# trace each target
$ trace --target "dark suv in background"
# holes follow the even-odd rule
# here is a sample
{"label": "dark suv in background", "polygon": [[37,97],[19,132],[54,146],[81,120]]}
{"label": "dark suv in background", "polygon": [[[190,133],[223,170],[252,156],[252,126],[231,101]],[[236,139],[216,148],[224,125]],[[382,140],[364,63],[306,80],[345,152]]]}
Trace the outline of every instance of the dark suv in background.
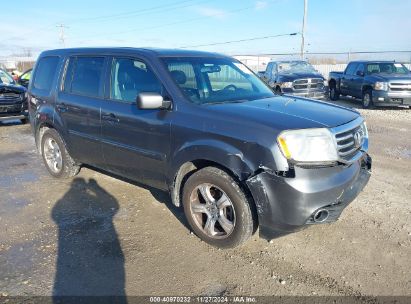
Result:
{"label": "dark suv in background", "polygon": [[4,70],[0,69],[0,121],[8,120],[13,119],[20,119],[22,123],[26,123],[28,118],[27,99],[26,88],[20,85],[16,84],[12,77]]}
{"label": "dark suv in background", "polygon": [[288,233],[312,224],[336,221],[343,210],[366,185],[370,176],[371,160],[367,153],[368,135],[364,120],[358,112],[338,106],[329,105],[318,101],[277,95],[248,68],[235,59],[220,54],[192,51],[125,48],[91,48],[44,51],[37,61],[29,87],[29,105],[32,128],[39,151],[50,174],[57,178],[71,177],[78,173],[82,164],[87,164],[168,192],[176,206],[183,206],[186,217],[194,232],[206,242],[219,247],[234,247],[246,241],[258,227],[262,236],[269,239],[284,233]]}
{"label": "dark suv in background", "polygon": [[273,61],[268,63],[266,70],[262,75],[262,79],[278,93],[289,94],[304,97],[320,99],[324,99],[328,97],[328,84],[324,77],[311,65],[305,61]]}

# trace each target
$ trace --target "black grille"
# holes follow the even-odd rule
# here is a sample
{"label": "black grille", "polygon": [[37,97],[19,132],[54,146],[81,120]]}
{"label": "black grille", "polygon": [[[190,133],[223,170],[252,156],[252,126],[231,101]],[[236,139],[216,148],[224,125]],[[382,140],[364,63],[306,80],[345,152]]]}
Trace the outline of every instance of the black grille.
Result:
{"label": "black grille", "polygon": [[[339,156],[343,159],[348,160],[352,158],[356,152],[360,149],[364,139],[365,135],[361,126],[358,126],[350,130],[340,132],[335,135],[337,143],[337,148]],[[358,133],[359,135],[355,135]],[[355,137],[357,136],[357,140]]]}
{"label": "black grille", "polygon": [[0,100],[5,101],[10,101],[19,100],[21,99],[21,95],[17,93],[0,93]]}

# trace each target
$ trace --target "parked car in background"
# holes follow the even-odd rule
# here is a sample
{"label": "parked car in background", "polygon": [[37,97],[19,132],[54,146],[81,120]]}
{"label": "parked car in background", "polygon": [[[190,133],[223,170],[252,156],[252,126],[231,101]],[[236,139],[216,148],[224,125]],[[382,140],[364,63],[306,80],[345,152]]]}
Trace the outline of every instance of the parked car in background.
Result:
{"label": "parked car in background", "polygon": [[328,97],[328,84],[324,77],[317,71],[316,71],[312,65],[305,61],[273,61],[268,63],[266,70],[263,76],[263,80],[278,93],[289,94],[304,97],[323,99]]}
{"label": "parked car in background", "polygon": [[331,72],[329,76],[330,100],[338,100],[340,95],[361,98],[363,108],[370,108],[374,106],[411,106],[411,73],[403,64],[392,61],[354,61],[349,63],[344,72]]}
{"label": "parked car in background", "polygon": [[32,128],[36,143],[48,171],[56,178],[68,178],[77,174],[82,164],[87,164],[171,193],[172,203],[183,207],[188,222],[195,233],[206,242],[218,247],[234,247],[246,241],[258,227],[261,235],[268,239],[314,224],[336,221],[342,212],[364,188],[370,177],[371,159],[368,155],[368,134],[363,117],[355,110],[302,98],[277,95],[249,69],[236,59],[219,54],[195,51],[127,48],[85,48],[46,51],[41,54],[35,66],[29,88],[29,106]]}
{"label": "parked car in background", "polygon": [[29,88],[28,87],[32,72],[32,69],[30,69],[26,71],[19,77],[18,82],[21,85],[27,88]]}
{"label": "parked car in background", "polygon": [[26,90],[23,86],[16,84],[13,78],[5,71],[0,68],[0,121],[12,119],[20,119],[22,123],[26,123],[28,118],[27,99],[27,95]]}

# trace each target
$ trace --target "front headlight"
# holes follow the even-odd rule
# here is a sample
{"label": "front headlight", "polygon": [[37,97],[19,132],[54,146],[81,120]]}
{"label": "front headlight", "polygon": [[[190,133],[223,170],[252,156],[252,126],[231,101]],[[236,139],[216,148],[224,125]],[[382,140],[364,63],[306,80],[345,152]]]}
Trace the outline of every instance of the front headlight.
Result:
{"label": "front headlight", "polygon": [[305,129],[284,131],[277,137],[277,142],[283,155],[289,160],[300,162],[333,162],[338,160],[337,149],[333,135],[329,129],[323,128],[319,128],[315,129]]}
{"label": "front headlight", "polygon": [[326,86],[328,86],[328,82],[325,78],[323,81],[323,85]]}
{"label": "front headlight", "polygon": [[293,84],[293,82],[284,82],[279,85],[283,88],[292,88]]}
{"label": "front headlight", "polygon": [[374,85],[374,89],[377,90],[387,91],[388,89],[388,83],[386,82],[376,82]]}

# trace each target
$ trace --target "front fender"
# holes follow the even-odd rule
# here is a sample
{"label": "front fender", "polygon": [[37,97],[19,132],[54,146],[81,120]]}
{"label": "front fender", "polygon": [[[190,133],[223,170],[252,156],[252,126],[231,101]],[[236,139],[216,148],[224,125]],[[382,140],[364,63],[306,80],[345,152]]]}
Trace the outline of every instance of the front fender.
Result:
{"label": "front fender", "polygon": [[173,154],[172,161],[170,168],[170,177],[172,180],[182,165],[188,162],[193,162],[197,160],[205,160],[214,162],[228,169],[236,175],[240,180],[244,180],[247,178],[258,168],[248,160],[241,150],[235,147],[226,143],[210,139],[208,140],[199,140],[186,143],[182,146]]}

